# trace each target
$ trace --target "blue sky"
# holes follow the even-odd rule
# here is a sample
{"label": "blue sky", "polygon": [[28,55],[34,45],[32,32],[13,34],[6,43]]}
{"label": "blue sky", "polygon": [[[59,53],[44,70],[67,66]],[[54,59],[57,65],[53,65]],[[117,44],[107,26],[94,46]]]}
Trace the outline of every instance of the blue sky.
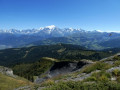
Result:
{"label": "blue sky", "polygon": [[51,25],[54,25],[61,28],[67,27],[78,28],[82,28],[88,30],[94,30],[113,31],[119,31],[120,29],[120,0],[0,0],[0,29],[9,29],[13,28],[20,29],[27,29],[38,28]]}

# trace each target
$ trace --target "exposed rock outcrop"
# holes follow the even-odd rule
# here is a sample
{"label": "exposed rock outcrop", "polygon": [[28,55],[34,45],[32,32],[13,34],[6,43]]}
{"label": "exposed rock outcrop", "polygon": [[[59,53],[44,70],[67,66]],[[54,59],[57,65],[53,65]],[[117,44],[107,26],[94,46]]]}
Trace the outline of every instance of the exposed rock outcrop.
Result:
{"label": "exposed rock outcrop", "polygon": [[81,68],[89,64],[93,63],[94,62],[87,60],[81,60],[83,61],[75,62],[66,61],[60,62],[55,62],[54,64],[46,74],[45,72],[45,77],[38,76],[36,80],[35,79],[35,83],[40,83],[49,78],[55,77],[55,76],[63,74],[66,74],[80,70]]}
{"label": "exposed rock outcrop", "polygon": [[9,68],[1,66],[0,67],[0,73],[13,77],[15,77],[14,73],[13,75],[13,70]]}

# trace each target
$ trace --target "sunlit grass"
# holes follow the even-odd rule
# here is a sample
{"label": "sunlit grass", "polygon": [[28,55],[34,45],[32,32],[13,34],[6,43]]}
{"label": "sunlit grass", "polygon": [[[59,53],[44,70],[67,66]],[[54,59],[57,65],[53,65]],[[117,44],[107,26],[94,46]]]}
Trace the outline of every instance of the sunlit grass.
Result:
{"label": "sunlit grass", "polygon": [[29,81],[25,79],[19,77],[15,78],[4,75],[0,73],[0,90],[12,90],[19,87],[27,85],[31,85],[33,84]]}

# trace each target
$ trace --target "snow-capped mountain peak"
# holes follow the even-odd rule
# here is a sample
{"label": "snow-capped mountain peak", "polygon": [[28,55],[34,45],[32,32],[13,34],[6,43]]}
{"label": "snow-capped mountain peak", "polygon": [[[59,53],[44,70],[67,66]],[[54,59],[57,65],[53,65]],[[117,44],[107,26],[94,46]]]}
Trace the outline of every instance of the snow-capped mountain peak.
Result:
{"label": "snow-capped mountain peak", "polygon": [[47,26],[44,28],[54,29],[57,27],[54,25],[49,25],[51,26]]}
{"label": "snow-capped mountain peak", "polygon": [[73,28],[69,28],[70,31],[72,32],[74,29]]}

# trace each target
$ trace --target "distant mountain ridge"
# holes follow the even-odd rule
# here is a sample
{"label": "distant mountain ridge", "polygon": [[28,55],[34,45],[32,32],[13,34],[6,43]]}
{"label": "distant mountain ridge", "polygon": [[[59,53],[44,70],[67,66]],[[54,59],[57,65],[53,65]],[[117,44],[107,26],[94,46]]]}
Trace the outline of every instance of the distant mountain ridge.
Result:
{"label": "distant mountain ridge", "polygon": [[[45,45],[52,44],[63,43],[79,45],[84,46],[91,49],[100,49],[109,48],[100,43],[103,43],[112,39],[120,39],[120,33],[111,32],[103,32],[99,30],[89,31],[81,29],[65,28],[62,29],[57,27],[53,25],[50,26],[47,26],[42,28],[36,29],[19,30],[14,29],[6,30],[0,30],[0,49],[10,48],[26,46],[37,45]],[[110,46],[110,48],[114,48],[114,46]],[[116,46],[119,47],[119,46],[120,45]]]}

